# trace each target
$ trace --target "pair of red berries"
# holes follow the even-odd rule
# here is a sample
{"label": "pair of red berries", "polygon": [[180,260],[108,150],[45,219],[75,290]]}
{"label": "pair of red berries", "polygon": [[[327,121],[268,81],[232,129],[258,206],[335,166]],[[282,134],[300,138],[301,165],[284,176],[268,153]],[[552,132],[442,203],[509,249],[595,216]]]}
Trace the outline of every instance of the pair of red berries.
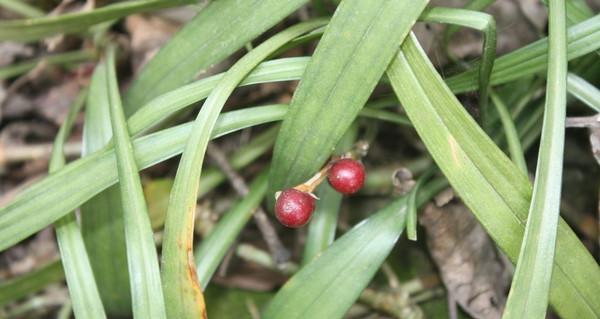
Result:
{"label": "pair of red berries", "polygon": [[[280,193],[276,201],[275,208],[277,219],[284,225],[288,227],[295,228],[305,225],[310,219],[315,208],[315,203],[316,197],[312,194],[308,192],[304,192],[295,188],[291,188],[285,190]],[[327,177],[330,184],[336,191],[346,195],[356,193],[363,186],[365,179],[365,170],[363,165],[359,161],[347,158],[334,162],[329,170]]]}

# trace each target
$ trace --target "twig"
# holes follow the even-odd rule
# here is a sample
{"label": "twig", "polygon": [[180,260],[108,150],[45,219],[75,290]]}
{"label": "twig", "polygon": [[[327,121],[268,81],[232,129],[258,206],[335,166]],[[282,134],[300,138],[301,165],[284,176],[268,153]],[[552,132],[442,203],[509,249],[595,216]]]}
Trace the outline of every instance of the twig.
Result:
{"label": "twig", "polygon": [[[253,216],[254,220],[258,227],[273,257],[273,259],[278,266],[281,266],[290,259],[290,253],[283,245],[276,232],[273,226],[270,222],[264,210],[259,206],[256,210]],[[210,143],[207,148],[207,152],[225,174],[235,190],[240,196],[244,197],[248,195],[249,189],[242,177],[237,173],[226,158],[225,154],[213,143]]]}
{"label": "twig", "polygon": [[[4,145],[0,144],[0,167],[10,163],[20,162],[25,161],[44,158],[45,159],[49,159],[52,149],[52,143],[42,143],[44,144]],[[73,157],[78,156],[81,152],[82,144],[79,142],[73,142],[65,144],[64,151],[66,157]]]}
{"label": "twig", "polygon": [[456,300],[451,292],[448,292],[447,297],[448,306],[449,312],[449,318],[452,319],[457,319],[458,314],[457,309],[457,304]]}
{"label": "twig", "polygon": [[583,127],[594,128],[600,128],[600,116],[598,115],[592,115],[594,116],[578,117],[568,117],[566,120],[566,127],[574,127],[579,128]]}

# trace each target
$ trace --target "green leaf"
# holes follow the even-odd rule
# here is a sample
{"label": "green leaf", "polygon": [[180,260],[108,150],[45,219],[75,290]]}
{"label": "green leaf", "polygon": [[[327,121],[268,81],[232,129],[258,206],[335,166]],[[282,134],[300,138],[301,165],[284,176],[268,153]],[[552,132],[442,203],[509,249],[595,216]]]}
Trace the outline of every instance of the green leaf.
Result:
{"label": "green leaf", "polygon": [[[75,315],[81,318],[106,318],[101,300],[97,288],[92,269],[90,264],[81,232],[74,212],[71,212],[59,219],[55,224],[56,237],[70,295],[72,301],[73,311]],[[65,166],[65,159],[63,151],[65,142],[68,138],[74,122],[84,103],[87,95],[87,90],[83,90],[76,99],[70,108],[66,118],[55,138],[49,166],[49,173],[52,174]]]}
{"label": "green leaf", "polygon": [[283,122],[279,136],[275,144],[270,180],[269,194],[281,189],[301,183],[317,171],[327,159],[338,141],[356,117],[384,72],[398,45],[407,34],[427,3],[427,0],[408,1],[394,0],[390,1],[382,0],[371,1],[345,0],[340,3],[303,76],[291,102],[290,111]]}
{"label": "green leaf", "polygon": [[549,40],[547,89],[543,126],[532,198],[523,241],[507,302],[503,318],[545,318],[553,269],[558,224],[560,213],[560,206],[565,129],[566,106],[567,58],[565,2],[560,0],[549,0]]}
{"label": "green leaf", "polygon": [[117,168],[123,208],[125,237],[132,299],[132,309],[135,318],[166,318],[166,314],[157,255],[152,231],[137,166],[134,155],[133,146],[130,140],[120,98],[115,69],[115,46],[109,46],[106,55],[106,63],[105,68],[109,100],[109,106],[117,164]]}
{"label": "green leaf", "polygon": [[58,34],[80,32],[87,30],[89,27],[99,23],[123,17],[133,13],[137,13],[180,5],[190,1],[177,0],[173,1],[165,0],[132,0],[113,4],[90,11],[74,13],[69,13],[56,16],[46,16],[29,19],[0,21],[0,41],[32,41]]}
{"label": "green leaf", "polygon": [[[216,75],[194,82],[159,96],[147,103],[130,117],[128,121],[130,131],[132,135],[138,135],[166,119],[171,115],[206,98],[216,86],[223,77],[224,72]],[[288,58],[269,61],[260,64],[239,84],[240,86],[254,84],[279,81],[287,81],[299,79],[304,71],[309,58],[305,57],[298,58]]]}
{"label": "green leaf", "polygon": [[504,131],[508,145],[509,151],[511,158],[515,164],[523,174],[527,174],[528,172],[523,150],[517,130],[507,107],[498,95],[492,92],[491,96],[493,103],[500,118]]}
{"label": "green leaf", "polygon": [[254,182],[250,185],[250,193],[234,205],[222,218],[211,232],[202,240],[200,245],[195,251],[196,266],[197,275],[203,289],[206,289],[215,271],[243,228],[250,219],[266,193],[267,185],[267,173],[265,172],[256,178]]}
{"label": "green leaf", "polygon": [[407,237],[409,240],[416,241],[417,239],[417,219],[418,207],[417,198],[424,182],[431,176],[434,171],[431,167],[421,175],[410,192],[407,196],[407,207],[408,211],[406,224],[407,233]]}
{"label": "green leaf", "polygon": [[[515,80],[524,76],[536,73],[545,70],[547,66],[547,61],[548,39],[544,38],[496,59],[494,63],[494,68],[491,77],[491,84],[496,85],[506,83]],[[570,60],[583,56],[600,48],[600,14],[593,17],[569,28],[567,34],[568,39],[567,58]],[[454,93],[459,93],[478,89],[478,80],[477,73],[479,69],[477,63],[469,70],[446,79],[446,82]]]}
{"label": "green leaf", "polygon": [[[463,9],[471,11],[482,11],[490,5],[496,1],[494,0],[472,0],[464,6]],[[444,36],[444,40],[445,46],[447,49],[448,44],[453,36],[459,29],[462,24],[458,24],[456,25],[450,25],[445,31]]]}
{"label": "green leaf", "polygon": [[192,255],[194,217],[199,184],[204,156],[209,139],[217,118],[229,96],[242,80],[263,60],[280,47],[299,36],[323,25],[326,20],[316,20],[295,25],[273,36],[251,51],[243,57],[228,70],[204,103],[193,124],[192,133],[189,137],[182,155],[175,179],[169,203],[165,225],[165,236],[163,240],[162,268],[162,277],[165,289],[165,298],[168,316],[174,318],[200,318],[206,312],[201,289],[196,277]]}
{"label": "green leaf", "polygon": [[172,38],[140,72],[128,91],[125,98],[126,114],[131,114],[153,98],[179,87],[188,82],[201,71],[221,61],[302,6],[308,0],[290,0],[286,1],[274,0],[220,0],[210,2],[200,13]]}
{"label": "green leaf", "polygon": [[292,277],[279,291],[264,312],[262,318],[266,319],[325,318],[342,318],[347,311],[351,307],[372,278],[390,252],[404,228],[406,216],[406,198],[399,198],[369,218],[360,223],[341,237]]}
{"label": "green leaf", "polygon": [[37,66],[43,63],[45,65],[62,65],[87,61],[94,59],[96,56],[96,52],[89,50],[80,50],[78,51],[73,51],[54,54],[17,63],[2,67],[0,67],[0,80],[11,78],[25,73],[33,69]]}
{"label": "green leaf", "polygon": [[573,73],[569,73],[567,77],[567,88],[570,94],[571,94],[584,103],[597,112],[600,112],[600,90],[589,83],[582,78]]}
{"label": "green leaf", "polygon": [[[45,178],[20,194],[10,203],[0,209],[0,251],[9,247],[53,222],[111,185],[117,181],[116,160],[113,148],[106,148],[69,164],[51,176]],[[181,153],[185,142],[191,131],[191,122],[163,130],[159,132],[135,139],[133,143],[136,156],[136,161],[140,169],[146,168],[177,155]],[[270,105],[259,107],[253,107],[221,114],[211,134],[211,138],[216,138],[244,128],[275,121],[281,120],[288,110],[287,105]]]}
{"label": "green leaf", "polygon": [[[404,43],[401,51],[388,69],[388,76],[397,95],[430,153],[448,180],[496,242],[514,262],[517,258],[527,216],[531,194],[531,185],[528,180],[496,146],[468,114],[441,78],[413,38],[408,38]],[[559,222],[557,247],[550,299],[553,306],[561,316],[568,318],[596,318],[600,313],[599,286],[595,283],[600,281],[600,269],[593,258],[563,220]]]}
{"label": "green leaf", "polygon": [[[115,185],[98,194],[82,205],[80,211],[81,226],[82,232],[100,295],[107,313],[110,317],[131,317],[131,298],[129,282],[129,273],[123,270],[128,269],[124,227],[123,222],[124,217],[119,186]],[[83,147],[82,156],[88,156],[105,147],[112,137],[107,82],[104,62],[100,62],[96,67],[91,80],[85,115],[83,134]]]}
{"label": "green leaf", "polygon": [[0,306],[3,306],[11,302],[27,296],[43,289],[51,283],[59,282],[64,279],[64,271],[61,262],[58,260],[44,265],[37,269],[31,272],[18,277],[7,280],[0,283]]}

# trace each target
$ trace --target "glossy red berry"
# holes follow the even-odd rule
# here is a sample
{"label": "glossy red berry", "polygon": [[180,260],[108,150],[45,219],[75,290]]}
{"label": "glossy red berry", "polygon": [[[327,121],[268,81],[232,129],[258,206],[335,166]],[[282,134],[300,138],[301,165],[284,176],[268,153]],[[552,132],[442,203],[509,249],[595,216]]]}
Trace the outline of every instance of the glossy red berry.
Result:
{"label": "glossy red berry", "polygon": [[331,168],[328,175],[328,179],[330,184],[334,189],[343,194],[351,194],[355,193],[362,188],[365,180],[365,170],[363,164],[355,160],[346,158],[336,161]]}
{"label": "glossy red berry", "polygon": [[315,208],[315,198],[307,193],[292,188],[282,191],[276,201],[275,206],[276,216],[279,221],[284,225],[291,228],[297,228],[306,224],[309,220]]}

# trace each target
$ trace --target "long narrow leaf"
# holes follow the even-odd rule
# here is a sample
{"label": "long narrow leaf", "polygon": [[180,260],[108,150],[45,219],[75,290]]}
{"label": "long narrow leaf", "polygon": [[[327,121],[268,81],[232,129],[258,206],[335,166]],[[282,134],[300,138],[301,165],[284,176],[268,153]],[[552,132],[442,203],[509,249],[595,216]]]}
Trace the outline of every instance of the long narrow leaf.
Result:
{"label": "long narrow leaf", "polygon": [[[108,316],[131,317],[131,298],[129,282],[129,273],[123,269],[128,269],[123,221],[124,217],[119,186],[115,185],[98,194],[81,206],[80,215],[82,232],[97,283],[99,292]],[[108,90],[104,62],[100,62],[96,67],[91,80],[85,115],[83,134],[83,146],[82,155],[87,156],[105,147],[112,137],[112,130],[110,116]]]}
{"label": "long narrow leaf", "polygon": [[204,156],[209,139],[217,118],[230,94],[254,67],[276,50],[293,39],[305,33],[323,25],[326,21],[318,20],[295,25],[272,37],[251,51],[234,65],[223,77],[204,103],[193,125],[192,133],[189,137],[180,162],[171,193],[165,224],[165,236],[163,241],[162,272],[168,316],[174,318],[201,318],[205,313],[204,298],[197,278],[192,254],[194,217],[199,184]]}
{"label": "long narrow leaf", "polygon": [[373,1],[343,0],[338,7],[321,40],[294,94],[288,115],[282,124],[281,130],[275,145],[270,180],[270,193],[301,183],[317,171],[329,157],[333,148],[356,117],[384,72],[399,44],[409,31],[427,4],[426,0],[403,1],[399,0],[379,0]]}
{"label": "long narrow leaf", "polygon": [[600,112],[600,90],[589,83],[580,77],[570,72],[567,77],[567,88],[570,94],[571,94],[597,112]]}
{"label": "long narrow leaf", "polygon": [[[59,249],[73,308],[75,315],[81,318],[106,318],[103,307],[94,277],[81,232],[74,211],[59,219],[55,224],[56,235]],[[87,94],[87,89],[81,92],[71,107],[64,122],[55,138],[49,166],[49,173],[51,174],[62,168],[65,164],[65,158],[63,152],[64,144],[68,138],[74,122],[85,101]]]}
{"label": "long narrow leaf", "polygon": [[87,12],[71,13],[55,16],[47,16],[29,19],[2,21],[0,23],[0,40],[21,41],[30,41],[39,39],[61,33],[69,33],[85,31],[91,26],[103,22],[123,17],[130,14],[174,6],[183,4],[190,1],[175,0],[173,1],[167,0],[134,0],[130,1],[117,3]]}
{"label": "long narrow leaf", "polygon": [[543,126],[532,198],[523,241],[503,318],[545,318],[547,308],[550,284],[553,270],[560,205],[564,145],[566,108],[567,53],[565,1],[560,0],[549,0],[549,40],[547,92]]}
{"label": "long narrow leaf", "polygon": [[132,146],[126,124],[119,93],[114,62],[115,48],[111,45],[107,51],[105,68],[109,99],[111,121],[117,162],[117,166],[124,216],[124,225],[127,250],[127,257],[132,299],[132,309],[135,318],[167,318],[165,308],[159,270],[158,259],[149,218]]}
{"label": "long narrow leaf", "polygon": [[264,312],[262,318],[267,319],[327,318],[333,319],[341,318],[358,298],[390,252],[404,228],[406,216],[406,198],[399,198],[366,220],[359,224],[336,241],[320,255],[294,275],[279,291]]}
{"label": "long narrow leaf", "polygon": [[[413,124],[439,167],[491,236],[514,262],[517,258],[527,216],[531,194],[531,185],[527,179],[494,144],[467,113],[437,73],[423,51],[413,39],[409,38],[404,43],[400,52],[388,70],[388,75],[395,91]],[[599,286],[593,283],[600,281],[600,269],[592,257],[564,221],[560,221],[554,271],[550,297],[553,307],[565,318],[596,318],[600,313]]]}
{"label": "long narrow leaf", "polygon": [[521,171],[522,173],[527,174],[528,170],[524,156],[524,152],[515,126],[507,107],[498,95],[492,93],[491,96],[493,103],[500,118],[504,131],[508,145],[509,151],[511,158],[515,164]]}
{"label": "long narrow leaf", "polygon": [[125,99],[126,109],[126,114],[131,114],[153,98],[189,82],[199,72],[219,62],[274,25],[304,4],[308,0],[289,0],[285,1],[277,0],[221,0],[210,2],[200,13],[172,38],[153,58],[138,75],[128,91]]}

